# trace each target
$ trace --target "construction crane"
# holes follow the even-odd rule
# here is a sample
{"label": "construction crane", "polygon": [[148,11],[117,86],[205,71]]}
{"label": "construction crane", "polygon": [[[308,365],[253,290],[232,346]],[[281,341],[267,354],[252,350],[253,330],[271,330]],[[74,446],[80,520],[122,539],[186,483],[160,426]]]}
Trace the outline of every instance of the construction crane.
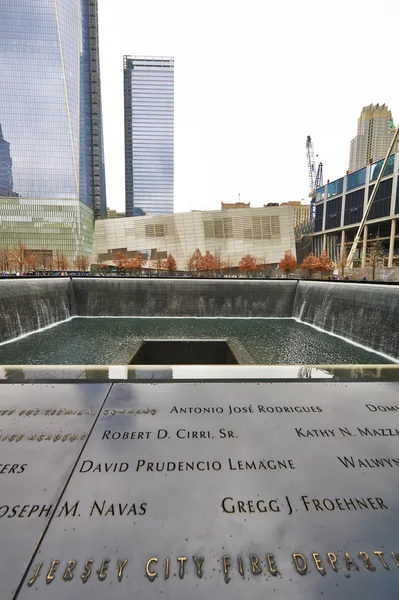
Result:
{"label": "construction crane", "polygon": [[377,180],[375,184],[372,192],[369,199],[360,224],[350,251],[348,255],[346,264],[346,268],[352,268],[353,262],[353,258],[360,240],[363,229],[379,187],[382,178],[390,156],[392,154],[393,150],[398,138],[399,131],[399,127],[398,127],[386,155],[378,176]]}
{"label": "construction crane", "polygon": [[316,166],[313,143],[310,136],[307,136],[306,147],[308,170],[309,183],[310,187],[310,192],[309,196],[312,198],[311,203],[311,218],[313,219],[315,216],[315,195],[316,189],[323,186],[323,164],[320,162],[317,168],[317,173],[316,170]]}

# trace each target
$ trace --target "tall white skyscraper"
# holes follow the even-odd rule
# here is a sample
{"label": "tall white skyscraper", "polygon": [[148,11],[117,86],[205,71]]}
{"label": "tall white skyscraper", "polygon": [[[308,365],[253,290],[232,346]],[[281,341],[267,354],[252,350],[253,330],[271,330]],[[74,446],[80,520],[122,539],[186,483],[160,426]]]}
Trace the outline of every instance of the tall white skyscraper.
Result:
{"label": "tall white skyscraper", "polygon": [[363,167],[371,161],[377,161],[386,155],[395,133],[396,129],[393,123],[391,112],[385,104],[379,105],[375,105],[371,104],[363,108],[360,116],[358,120],[357,135],[351,142],[350,147],[349,171],[352,172]]}
{"label": "tall white skyscraper", "polygon": [[173,213],[174,175],[174,59],[170,57],[146,57],[124,56],[124,94],[125,116],[125,170],[126,212],[127,216]]}

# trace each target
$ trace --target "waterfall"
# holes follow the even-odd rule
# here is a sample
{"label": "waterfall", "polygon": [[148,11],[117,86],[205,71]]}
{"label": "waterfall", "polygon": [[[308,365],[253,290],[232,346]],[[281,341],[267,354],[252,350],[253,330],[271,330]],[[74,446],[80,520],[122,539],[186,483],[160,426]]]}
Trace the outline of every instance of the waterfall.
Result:
{"label": "waterfall", "polygon": [[67,319],[76,314],[72,284],[69,278],[51,279],[29,279],[22,278],[15,280],[0,280],[0,342],[6,341]]}
{"label": "waterfall", "polygon": [[397,319],[399,312],[399,287],[395,286],[332,282],[275,280],[227,279],[216,280],[183,278],[148,279],[144,278],[95,278],[13,279],[0,281],[0,343],[65,320],[73,316],[92,317],[202,317],[293,318],[399,359],[399,328]]}
{"label": "waterfall", "polygon": [[177,316],[198,317],[292,317],[297,281],[270,281],[266,280],[224,279],[219,280],[170,278],[161,279],[133,278],[113,278],[81,279],[75,278],[73,284],[78,316],[158,316],[173,317]]}
{"label": "waterfall", "polygon": [[368,347],[399,359],[399,329],[397,322],[399,311],[399,287],[393,286],[331,282],[300,281],[297,287],[293,313],[294,318]]}

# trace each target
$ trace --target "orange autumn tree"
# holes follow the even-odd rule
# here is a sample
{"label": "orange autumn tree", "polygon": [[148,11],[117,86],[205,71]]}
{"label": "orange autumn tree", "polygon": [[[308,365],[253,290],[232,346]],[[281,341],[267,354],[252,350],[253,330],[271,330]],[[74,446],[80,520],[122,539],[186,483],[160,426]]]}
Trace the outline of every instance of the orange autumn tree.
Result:
{"label": "orange autumn tree", "polygon": [[216,268],[216,260],[214,255],[208,250],[207,250],[201,261],[200,269],[205,271],[208,275],[210,271],[214,271]]}
{"label": "orange autumn tree", "polygon": [[35,273],[37,269],[37,262],[38,264],[37,255],[35,254],[28,254],[26,258],[26,263],[28,267],[29,271]]}
{"label": "orange autumn tree", "polygon": [[125,254],[123,252],[119,251],[114,255],[114,256],[113,260],[114,264],[118,271],[125,268],[126,262],[127,262],[127,258]]}
{"label": "orange autumn tree", "polygon": [[171,274],[177,270],[177,264],[175,259],[171,253],[169,253],[167,257],[167,258],[162,261],[162,266],[171,273]]}
{"label": "orange autumn tree", "polygon": [[256,259],[250,254],[245,254],[238,263],[238,267],[240,271],[243,271],[247,273],[247,276],[250,271],[254,271],[257,269],[258,265]]}
{"label": "orange autumn tree", "polygon": [[279,268],[284,271],[286,272],[286,276],[288,279],[289,272],[296,269],[297,267],[297,260],[292,254],[291,250],[287,250],[284,255],[279,264]]}
{"label": "orange autumn tree", "polygon": [[317,270],[320,270],[322,277],[324,273],[331,272],[332,268],[333,268],[333,264],[331,259],[327,252],[324,250],[317,258],[316,260],[317,264]]}
{"label": "orange autumn tree", "polygon": [[203,256],[200,250],[197,248],[193,253],[190,258],[188,262],[188,267],[190,271],[197,271],[197,275],[202,266],[203,266]]}
{"label": "orange autumn tree", "polygon": [[301,265],[301,269],[309,272],[309,278],[312,278],[312,272],[318,270],[318,262],[317,258],[312,254],[314,253],[310,253],[303,261]]}
{"label": "orange autumn tree", "polygon": [[131,266],[134,270],[137,270],[141,275],[141,270],[146,262],[146,257],[140,252],[138,252],[133,258],[130,262]]}

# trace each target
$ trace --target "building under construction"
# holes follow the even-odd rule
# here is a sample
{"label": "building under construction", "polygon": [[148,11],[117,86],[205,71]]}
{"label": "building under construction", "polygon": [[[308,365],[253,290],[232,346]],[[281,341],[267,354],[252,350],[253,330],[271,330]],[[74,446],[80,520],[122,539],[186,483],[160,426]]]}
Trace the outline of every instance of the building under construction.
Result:
{"label": "building under construction", "polygon": [[[344,176],[317,189],[315,197],[315,210],[313,250],[317,256],[323,249],[327,250],[333,260],[338,263],[342,256],[347,256],[352,246],[369,199],[381,170],[384,160],[382,159]],[[399,188],[398,183],[399,151],[390,156],[363,230],[361,240],[357,247],[354,257],[354,265],[365,267],[366,263],[366,249],[369,242],[380,239],[384,246],[384,264],[389,267],[399,265],[399,228],[395,225],[399,217]]]}

